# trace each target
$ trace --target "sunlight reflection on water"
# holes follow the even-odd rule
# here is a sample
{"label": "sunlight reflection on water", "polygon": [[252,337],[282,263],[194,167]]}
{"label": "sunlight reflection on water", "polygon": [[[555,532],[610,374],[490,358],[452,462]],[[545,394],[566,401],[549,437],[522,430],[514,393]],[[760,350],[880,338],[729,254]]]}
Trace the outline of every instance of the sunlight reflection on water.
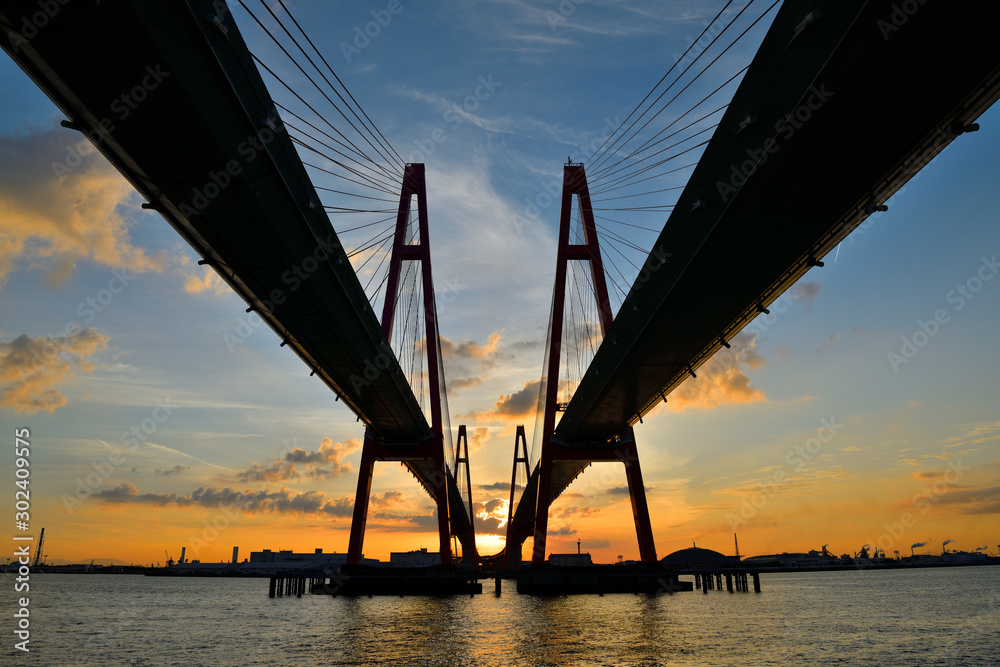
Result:
{"label": "sunlight reflection on water", "polygon": [[[267,598],[267,580],[191,579],[96,575],[34,575],[32,581],[32,653],[18,664],[55,665],[527,665],[771,665],[868,664],[993,665],[1000,650],[1000,567],[763,575],[763,593],[694,592],[669,596],[617,595],[538,598],[518,595],[509,581],[501,597],[407,598]],[[4,586],[4,608],[9,608],[12,586]],[[13,657],[10,641],[1,653]],[[4,636],[11,636],[6,619]]]}

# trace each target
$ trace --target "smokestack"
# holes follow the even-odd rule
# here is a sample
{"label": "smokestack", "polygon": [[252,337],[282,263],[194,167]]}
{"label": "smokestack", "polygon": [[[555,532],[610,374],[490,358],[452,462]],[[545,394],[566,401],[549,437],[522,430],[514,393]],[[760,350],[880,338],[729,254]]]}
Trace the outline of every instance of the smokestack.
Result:
{"label": "smokestack", "polygon": [[943,552],[941,553],[947,553],[947,551],[945,548],[948,544],[954,541],[953,539],[946,539],[942,544],[942,548]]}
{"label": "smokestack", "polygon": [[232,563],[235,564],[238,562],[238,553],[239,547],[234,545],[232,555]]}
{"label": "smokestack", "polygon": [[180,556],[179,563],[183,563],[185,562],[185,558],[186,546],[182,548],[181,554]]}

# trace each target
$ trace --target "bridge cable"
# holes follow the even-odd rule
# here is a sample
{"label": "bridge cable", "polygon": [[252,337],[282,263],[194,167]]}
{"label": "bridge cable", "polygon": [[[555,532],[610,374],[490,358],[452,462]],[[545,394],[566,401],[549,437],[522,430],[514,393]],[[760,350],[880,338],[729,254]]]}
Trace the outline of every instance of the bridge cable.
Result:
{"label": "bridge cable", "polygon": [[[385,177],[380,174],[364,163],[362,163],[352,160],[360,166],[370,171],[375,175],[368,175],[363,173],[340,162],[322,150],[308,144],[297,137],[292,136],[292,140],[298,143],[309,150],[341,166],[345,169],[366,180],[373,184],[380,183],[385,187],[391,190],[395,184],[391,182],[387,183],[383,180]],[[346,155],[324,143],[290,122],[286,121],[283,123],[302,135],[337,154],[349,159]]]}
{"label": "bridge cable", "polygon": [[[399,166],[405,167],[405,161],[392,146],[354,97],[330,65],[323,54],[315,45],[311,39],[288,9],[283,0],[278,0],[280,5],[288,15],[333,76],[343,89],[348,96],[381,139],[379,143],[383,145],[394,154],[398,161]],[[359,122],[365,123],[359,118]]]}
{"label": "bridge cable", "polygon": [[[331,98],[271,31],[262,22],[243,0],[238,0],[240,4],[295,66],[364,141],[383,159],[387,159],[380,149],[370,142],[365,133],[361,132],[351,120]],[[264,0],[260,0],[263,6],[314,68],[346,106],[350,107],[340,94],[333,86],[291,33]],[[380,164],[370,160],[388,174],[392,176],[391,172]],[[363,153],[360,149],[355,146],[359,153]],[[344,137],[353,146],[353,142]],[[286,6],[284,11],[288,11]],[[393,161],[390,156],[389,161]]]}
{"label": "bridge cable", "polygon": [[649,110],[648,109],[638,118],[605,150],[609,141],[618,134],[621,129],[639,110],[674,70],[678,63],[682,62],[687,55],[729,7],[734,0],[729,0],[702,31],[696,40],[689,45],[680,58],[674,63],[657,83],[610,136],[605,140],[585,162],[591,164],[595,167],[599,165],[598,156],[611,150],[625,135]]}
{"label": "bridge cable", "polygon": [[[355,162],[376,174],[376,177],[381,179],[386,177],[383,170],[376,171],[365,163],[347,155],[317,139],[289,121],[285,120],[284,124],[290,127],[336,153],[346,158]],[[323,135],[332,141],[346,148],[344,144],[324,130],[292,111],[287,107],[275,101],[275,106]],[[392,185],[399,185],[399,181],[391,180]],[[372,160],[366,156],[367,162]]]}
{"label": "bridge cable", "polygon": [[[607,166],[596,180],[617,172],[613,169],[647,149],[654,147],[714,115],[728,108],[729,102],[698,118],[668,135],[650,143],[654,139],[689,114],[728,84],[733,78],[746,71],[746,67],[710,93],[688,111],[679,116],[643,145],[617,162]],[[649,159],[679,144],[674,144],[643,158],[638,162]],[[713,129],[719,127],[717,122],[706,129]],[[701,132],[691,135],[687,139],[694,137],[707,130],[702,130]]]}

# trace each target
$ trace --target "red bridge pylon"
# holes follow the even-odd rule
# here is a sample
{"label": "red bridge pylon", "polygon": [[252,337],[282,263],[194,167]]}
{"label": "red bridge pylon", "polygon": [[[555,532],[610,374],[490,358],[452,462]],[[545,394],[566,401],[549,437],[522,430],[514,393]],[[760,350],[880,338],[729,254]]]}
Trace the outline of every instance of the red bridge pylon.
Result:
{"label": "red bridge pylon", "polygon": [[[431,267],[424,164],[407,164],[404,173],[381,322],[386,339],[391,342],[396,304],[399,295],[401,271],[404,261],[420,262],[425,329],[423,333],[425,342],[431,434],[422,442],[386,444],[378,441],[370,429],[366,433],[363,445],[347,560],[350,565],[361,563],[374,465],[375,461],[400,461],[406,466],[435,501],[441,562],[447,565],[453,562],[451,545],[452,515],[465,512],[455,479],[449,472],[445,451],[445,413],[442,408],[442,398],[445,387]],[[457,522],[454,527],[466,554],[476,554],[472,516],[471,485],[468,479],[468,447],[466,442],[464,458],[469,496],[469,520]],[[416,199],[418,224],[416,237],[408,236],[411,206]],[[464,437],[464,425],[459,434]]]}
{"label": "red bridge pylon", "polygon": [[[641,560],[645,562],[656,562],[656,552],[634,434],[631,427],[626,428],[614,442],[561,442],[553,438],[556,422],[556,414],[562,406],[558,404],[559,377],[567,283],[567,269],[570,261],[586,262],[589,266],[602,336],[606,334],[613,320],[602,259],[584,166],[580,164],[568,163],[564,168],[557,260],[550,337],[544,388],[544,400],[540,450],[535,498],[527,488],[520,502],[535,502],[533,534],[508,532],[507,553],[509,566],[519,564],[521,543],[528,537],[534,537],[532,562],[539,565],[545,561],[548,518],[553,492],[560,493],[591,463],[601,461],[622,462],[625,466]],[[570,234],[574,196],[578,201],[583,233],[583,243],[570,243]],[[516,439],[514,470],[515,476],[518,463],[527,464],[527,451],[521,458]],[[523,427],[516,436],[523,442]]]}

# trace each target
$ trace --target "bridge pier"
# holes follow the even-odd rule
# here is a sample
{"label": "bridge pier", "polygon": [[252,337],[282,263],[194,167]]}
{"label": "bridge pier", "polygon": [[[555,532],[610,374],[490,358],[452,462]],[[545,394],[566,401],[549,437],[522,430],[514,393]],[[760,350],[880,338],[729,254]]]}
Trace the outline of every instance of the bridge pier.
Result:
{"label": "bridge pier", "polygon": [[354,505],[347,560],[348,564],[356,565],[362,563],[364,535],[366,527],[375,459],[373,447],[369,446],[370,435],[366,433],[359,470],[358,482]]}

